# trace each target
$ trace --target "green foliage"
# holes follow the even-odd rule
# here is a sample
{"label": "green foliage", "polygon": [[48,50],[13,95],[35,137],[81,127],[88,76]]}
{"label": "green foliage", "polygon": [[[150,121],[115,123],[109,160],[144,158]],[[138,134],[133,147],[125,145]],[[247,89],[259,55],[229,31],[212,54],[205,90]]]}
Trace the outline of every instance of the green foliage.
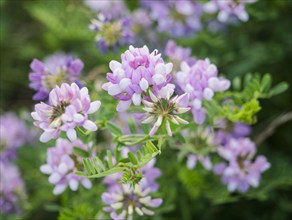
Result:
{"label": "green foliage", "polygon": [[287,90],[289,86],[286,82],[282,82],[271,88],[272,79],[270,74],[266,74],[262,77],[258,74],[246,74],[244,78],[237,77],[233,79],[233,85],[234,91],[229,91],[220,93],[216,95],[215,100],[203,102],[208,114],[211,119],[211,121],[220,118],[226,118],[231,121],[235,122],[239,121],[248,124],[254,124],[257,120],[256,115],[261,109],[259,99],[266,99],[280,94]]}
{"label": "green foliage", "polygon": [[154,145],[151,141],[147,141],[145,145],[141,147],[141,150],[137,150],[135,154],[129,151],[127,158],[116,159],[120,157],[117,151],[115,151],[116,163],[113,163],[113,156],[111,152],[107,149],[107,158],[106,162],[98,157],[90,158],[83,158],[83,165],[85,169],[86,173],[79,171],[76,172],[76,175],[84,177],[93,178],[99,178],[123,171],[123,176],[121,180],[122,183],[128,183],[132,185],[139,183],[143,176],[138,170],[140,168],[147,164],[151,160],[159,154],[161,153],[160,149]]}

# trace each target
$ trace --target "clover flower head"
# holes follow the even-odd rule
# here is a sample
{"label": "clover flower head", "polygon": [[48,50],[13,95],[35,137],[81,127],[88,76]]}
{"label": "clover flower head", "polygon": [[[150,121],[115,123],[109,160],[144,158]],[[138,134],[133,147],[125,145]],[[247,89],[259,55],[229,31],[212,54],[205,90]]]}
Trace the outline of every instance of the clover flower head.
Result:
{"label": "clover flower head", "polygon": [[206,170],[211,170],[212,168],[212,163],[210,157],[206,155],[190,154],[187,157],[187,165],[188,169],[194,169],[196,166],[198,160],[203,166]]}
{"label": "clover flower head", "polygon": [[[166,89],[166,91],[161,90],[158,92],[158,96],[154,95],[150,89],[149,92],[151,101],[143,100],[145,107],[143,108],[148,114],[146,119],[141,123],[146,123],[146,124],[150,123],[155,122],[154,125],[150,131],[150,136],[153,136],[157,131],[160,126],[165,122],[166,129],[169,136],[172,136],[172,132],[170,127],[170,123],[179,124],[188,124],[188,122],[177,115],[187,112],[191,109],[188,107],[183,107],[188,97],[186,93],[180,96],[175,96],[174,98],[170,98],[173,93],[174,89],[174,84],[172,89]],[[172,85],[171,83],[167,86]]]}
{"label": "clover flower head", "polygon": [[81,88],[81,84],[79,78],[84,65],[80,59],[75,59],[70,55],[62,53],[57,53],[48,57],[42,63],[39,59],[34,59],[30,65],[32,71],[29,75],[30,87],[38,92],[33,96],[33,100],[41,100],[45,101],[48,97],[49,93],[56,85],[60,85],[63,83],[71,83],[76,82]]}
{"label": "clover flower head", "polygon": [[113,18],[121,16],[126,11],[126,7],[123,1],[109,0],[97,0],[99,1],[93,0],[86,0],[84,1],[85,5],[86,5],[93,10],[99,13],[102,13],[107,16]]}
{"label": "clover flower head", "polygon": [[96,42],[102,53],[106,53],[107,52],[109,48],[116,49],[120,46],[123,45],[127,45],[131,43],[133,39],[132,25],[131,20],[125,17],[119,18],[112,18],[101,13],[99,14],[98,14],[96,18],[91,20],[91,23],[89,27],[90,30],[97,32],[97,34],[95,38]]}
{"label": "clover flower head", "polygon": [[143,0],[142,2],[143,6],[150,9],[150,15],[153,20],[157,22],[158,27],[157,28],[159,32],[165,32],[169,33],[172,37],[180,37],[188,35],[192,35],[201,29],[201,24],[200,19],[202,12],[202,5],[196,2],[189,0],[165,1],[151,1]]}
{"label": "clover flower head", "polygon": [[103,84],[103,89],[107,91],[109,95],[112,96],[120,101],[116,109],[120,112],[127,110],[130,106],[133,101],[133,105],[139,106],[146,95],[145,95],[149,88],[153,87],[153,90],[159,91],[164,89],[171,80],[171,75],[170,73],[173,67],[172,63],[164,63],[163,59],[161,58],[161,54],[158,54],[157,50],[154,50],[151,54],[147,46],[140,48],[135,48],[131,45],[128,50],[121,55],[121,63],[114,60],[110,62],[109,66],[112,72],[107,74],[107,78],[109,82]]}
{"label": "clover flower head", "polygon": [[247,192],[250,186],[254,187],[258,187],[261,178],[261,174],[265,171],[270,168],[270,164],[264,156],[257,156],[255,160],[253,160],[255,153],[255,147],[254,143],[247,138],[241,138],[237,139],[232,139],[224,146],[220,146],[218,149],[218,154],[229,162],[223,162],[215,165],[213,169],[215,174],[220,175],[223,183],[227,185],[229,191],[233,192],[233,191],[237,190],[241,192]]}
{"label": "clover flower head", "polygon": [[189,94],[189,105],[192,109],[194,120],[197,124],[202,124],[205,120],[205,111],[202,105],[203,99],[207,100],[211,100],[215,93],[218,92],[227,90],[230,86],[230,81],[224,78],[218,77],[218,71],[216,66],[211,63],[209,59],[199,60],[194,64],[190,66],[185,62],[181,62],[181,70],[175,74],[175,81],[179,89],[183,92]]}
{"label": "clover flower head", "polygon": [[158,207],[162,204],[162,198],[157,198],[153,199],[150,194],[151,192],[151,188],[144,188],[139,185],[135,185],[134,189],[127,185],[116,185],[114,189],[110,192],[106,192],[102,194],[102,198],[103,202],[110,206],[104,207],[104,211],[109,212],[111,216],[114,220],[127,219],[133,219],[134,212],[140,216],[147,215],[154,215],[154,211],[150,209]]}
{"label": "clover flower head", "polygon": [[173,69],[179,70],[179,65],[180,67],[181,62],[185,61],[188,65],[192,65],[196,62],[196,58],[191,56],[191,48],[185,48],[177,45],[174,41],[170,40],[166,43],[165,52],[166,55],[171,61],[174,65],[175,68]]}
{"label": "clover flower head", "polygon": [[240,122],[232,123],[227,121],[221,120],[216,123],[217,124],[216,126],[220,128],[218,129],[220,130],[216,131],[215,137],[215,141],[219,144],[224,145],[232,138],[238,138],[247,137],[251,132],[251,127],[248,125]]}
{"label": "clover flower head", "polygon": [[73,141],[77,139],[77,134],[75,128],[78,126],[82,127],[90,131],[96,131],[97,127],[95,123],[88,119],[88,115],[96,112],[99,108],[101,103],[98,101],[91,102],[90,97],[88,93],[88,90],[85,86],[81,89],[74,83],[70,85],[64,82],[60,87],[58,86],[50,92],[49,97],[49,104],[44,103],[36,104],[35,108],[35,112],[30,113],[36,122],[33,123],[44,131],[40,138],[40,142],[47,142],[52,139],[57,139],[62,131],[66,132],[67,135],[70,140]]}
{"label": "clover flower head", "polygon": [[24,186],[23,180],[21,179],[19,171],[16,166],[10,163],[2,161],[0,161],[0,168],[1,166],[0,173],[0,208],[1,214],[15,214],[17,215],[21,213],[21,202],[25,199],[26,195],[25,191]]}
{"label": "clover flower head", "polygon": [[210,13],[216,13],[218,10],[219,12],[217,17],[219,21],[224,23],[229,21],[232,15],[233,16],[237,17],[239,20],[243,21],[247,21],[249,18],[249,16],[245,9],[245,5],[248,4],[253,3],[257,0],[223,0],[225,1],[217,0],[211,0],[203,6],[205,12]]}
{"label": "clover flower head", "polygon": [[17,117],[14,113],[9,112],[0,116],[0,158],[1,162],[3,160],[12,159],[16,157],[16,149],[20,147],[24,144],[30,142],[33,138],[31,133],[30,133],[22,120]]}
{"label": "clover flower head", "polygon": [[74,148],[80,149],[89,153],[91,150],[91,146],[83,143],[78,139],[72,142],[72,143],[65,139],[59,138],[56,143],[56,146],[48,149],[47,156],[47,163],[41,166],[40,169],[42,173],[50,175],[49,178],[49,182],[55,185],[53,192],[55,195],[60,194],[69,186],[71,190],[76,191],[78,188],[79,182],[87,189],[91,188],[91,182],[86,178],[74,175],[74,172],[82,166],[82,158],[74,153]]}
{"label": "clover flower head", "polygon": [[191,137],[191,141],[189,146],[192,147],[188,150],[191,152],[187,155],[187,165],[188,169],[194,169],[196,166],[199,161],[206,170],[211,170],[213,166],[212,163],[210,153],[216,151],[217,144],[215,141],[215,136],[213,132],[210,127],[203,128],[199,127],[195,130],[196,131],[191,133],[188,129],[182,134],[185,136],[187,131],[187,134]]}
{"label": "clover flower head", "polygon": [[232,138],[224,145],[222,145],[218,147],[218,154],[223,158],[227,160],[232,160],[235,158],[239,158],[248,159],[253,158],[256,152],[256,147],[254,143],[248,138],[242,138],[234,139],[236,138]]}

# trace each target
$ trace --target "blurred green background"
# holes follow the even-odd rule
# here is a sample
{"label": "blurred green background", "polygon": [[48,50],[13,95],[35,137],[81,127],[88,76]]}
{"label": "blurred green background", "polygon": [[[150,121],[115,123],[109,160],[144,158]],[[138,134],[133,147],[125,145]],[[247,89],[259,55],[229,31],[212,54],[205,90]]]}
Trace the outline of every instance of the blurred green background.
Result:
{"label": "blurred green background", "polygon": [[[22,108],[31,109],[34,103],[31,99],[34,92],[28,88],[28,74],[30,70],[29,65],[33,58],[42,59],[47,56],[58,51],[63,51],[73,53],[84,61],[85,65],[84,73],[88,73],[93,69],[102,65],[106,65],[108,61],[119,56],[118,54],[101,55],[95,45],[94,40],[94,34],[88,30],[88,24],[94,13],[84,6],[82,1],[74,0],[63,1],[59,0],[42,1],[0,0],[1,16],[0,26],[1,30],[0,46],[1,56],[1,86],[0,90],[1,102],[1,114],[5,111],[18,111]],[[291,97],[292,71],[292,0],[260,0],[249,7],[250,20],[239,25],[231,26],[225,31],[220,33],[211,33],[206,30],[199,33],[192,39],[182,39],[178,41],[180,45],[191,47],[194,55],[200,58],[208,57],[217,65],[219,70],[231,79],[237,76],[242,76],[247,73],[271,73],[275,84],[282,81],[290,82],[290,89],[284,93],[269,100],[262,101],[263,110],[259,114],[259,122],[254,128],[255,134],[259,134],[266,129],[267,125],[278,116],[292,110]],[[292,218],[292,167],[291,162],[292,148],[292,124],[289,122],[280,126],[259,148],[259,153],[265,154],[272,164],[272,171],[268,171],[264,178],[259,192],[261,196],[253,194],[252,190],[248,195],[234,203],[218,202],[212,203],[192,195],[187,187],[185,193],[189,195],[183,202],[177,200],[168,213],[164,214],[165,219],[272,219],[279,220]],[[41,196],[36,193],[48,195],[47,201],[55,201],[48,188],[48,182],[42,185],[42,192],[36,192],[35,187],[31,187],[34,197],[25,219],[55,219],[58,210],[54,205],[40,208]],[[20,153],[24,159],[19,162],[24,173],[26,181],[37,181],[40,177],[44,183],[47,178],[37,173],[39,168],[24,161],[29,158],[29,152],[37,154],[39,150],[35,149]],[[96,195],[88,195],[88,200],[92,199],[101,193],[101,189],[97,188]],[[135,1],[126,1],[132,9],[137,5]],[[180,170],[180,176],[189,175],[188,171]],[[191,181],[185,184],[190,188],[197,183]],[[33,169],[33,178],[29,174],[28,169]],[[91,209],[85,205],[79,209]],[[99,197],[95,203],[101,203]],[[224,196],[219,193],[217,197]]]}

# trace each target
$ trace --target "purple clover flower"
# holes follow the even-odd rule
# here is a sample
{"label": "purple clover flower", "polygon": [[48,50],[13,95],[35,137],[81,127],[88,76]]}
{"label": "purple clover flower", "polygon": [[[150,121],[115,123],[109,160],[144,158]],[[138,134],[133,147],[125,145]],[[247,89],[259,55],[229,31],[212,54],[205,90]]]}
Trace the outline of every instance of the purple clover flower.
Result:
{"label": "purple clover flower", "polygon": [[74,172],[77,171],[77,166],[82,165],[82,158],[74,153],[73,148],[75,147],[83,150],[88,152],[91,151],[91,146],[87,145],[83,143],[78,139],[71,143],[68,140],[59,138],[56,143],[56,146],[48,149],[47,156],[47,163],[41,166],[40,169],[42,173],[50,175],[49,178],[49,182],[55,185],[53,192],[56,195],[60,194],[69,186],[71,190],[76,191],[80,182],[86,189],[90,189],[92,185],[89,179],[75,175]]}
{"label": "purple clover flower", "polygon": [[206,170],[211,170],[212,168],[212,163],[210,157],[205,155],[193,154],[189,154],[187,157],[187,165],[188,169],[194,169],[196,166],[198,160],[203,166]]}
{"label": "purple clover flower", "polygon": [[89,27],[90,30],[97,32],[97,34],[95,38],[97,45],[100,49],[102,53],[106,53],[107,52],[109,48],[116,50],[119,46],[125,45],[129,45],[133,40],[132,23],[130,19],[126,17],[118,18],[112,18],[101,13],[97,15],[97,18],[91,20],[91,23]]}
{"label": "purple clover flower", "polygon": [[93,10],[99,13],[103,13],[105,16],[114,18],[118,17],[123,14],[125,14],[126,9],[127,9],[123,1],[121,0],[86,0],[84,1],[85,5],[86,5]]}
{"label": "purple clover flower", "polygon": [[148,90],[148,88],[152,87],[154,91],[159,91],[163,89],[170,82],[171,78],[172,63],[165,64],[159,53],[155,50],[150,54],[147,45],[142,48],[135,48],[131,45],[128,50],[121,55],[121,63],[114,60],[110,62],[109,66],[112,72],[107,74],[107,78],[109,82],[103,84],[102,88],[108,92],[108,94],[112,96],[120,101],[116,109],[120,112],[125,111],[129,108],[132,102],[134,105],[139,106],[143,98],[145,98],[145,94]]}
{"label": "purple clover flower", "polygon": [[154,211],[149,209],[159,207],[162,203],[162,198],[157,198],[153,199],[150,194],[152,189],[148,188],[144,188],[139,185],[135,185],[134,189],[127,185],[115,185],[111,192],[106,192],[102,194],[102,198],[103,202],[110,206],[104,207],[104,211],[109,212],[112,219],[117,220],[126,219],[131,220],[135,211],[139,216],[148,215],[154,215]]}
{"label": "purple clover flower", "polygon": [[154,1],[142,0],[142,5],[150,9],[150,16],[153,20],[157,22],[158,27],[157,28],[159,32],[165,32],[169,33],[172,37],[179,37],[188,36],[192,35],[201,29],[201,23],[200,18],[202,14],[202,5],[196,2],[189,0],[164,1]]}
{"label": "purple clover flower", "polygon": [[194,120],[197,124],[202,124],[205,120],[205,111],[202,105],[203,99],[207,100],[211,100],[214,95],[214,93],[226,90],[230,87],[230,81],[224,78],[218,77],[218,72],[217,68],[214,64],[210,63],[209,59],[204,60],[198,60],[194,65],[190,66],[185,62],[181,62],[181,70],[175,74],[175,81],[179,88],[178,90],[181,90],[189,95],[189,105],[192,109]]}
{"label": "purple clover flower", "polygon": [[222,120],[218,122],[217,121],[217,125],[220,129],[216,132],[215,137],[216,143],[223,145],[227,143],[231,138],[236,138],[247,137],[251,132],[251,127],[248,125],[240,122],[232,123],[227,123],[226,121]]}
{"label": "purple clover flower", "polygon": [[240,20],[243,21],[247,21],[249,18],[249,16],[245,9],[245,5],[248,4],[253,3],[257,0],[223,0],[225,1],[219,0],[212,0],[207,3],[203,7],[205,12],[210,13],[216,13],[218,10],[219,12],[217,17],[220,22],[224,23],[229,21],[232,16],[236,17]]}
{"label": "purple clover flower", "polygon": [[60,85],[63,83],[71,83],[76,82],[81,88],[81,84],[79,80],[79,76],[84,65],[80,59],[75,59],[70,55],[62,53],[57,53],[51,56],[50,56],[42,62],[35,58],[30,65],[32,71],[29,75],[30,87],[38,92],[33,96],[33,100],[40,100],[44,101],[47,100],[49,93],[56,85]]}
{"label": "purple clover flower", "polygon": [[5,160],[14,159],[16,156],[16,149],[27,143],[31,141],[33,137],[31,133],[28,130],[23,121],[18,118],[14,113],[9,112],[2,115],[0,117],[0,161]]}
{"label": "purple clover flower", "polygon": [[232,138],[228,143],[218,148],[218,154],[223,158],[228,161],[227,163],[223,162],[215,165],[213,169],[215,174],[222,176],[222,182],[227,185],[229,191],[232,192],[236,190],[243,192],[247,192],[250,186],[254,187],[258,187],[262,173],[270,168],[270,164],[264,156],[259,156],[253,161],[256,150],[255,144],[251,140],[247,138],[242,138],[236,139]]}
{"label": "purple clover flower", "polygon": [[0,161],[0,207],[1,217],[3,213],[7,215],[12,214],[17,215],[21,214],[21,202],[23,201],[26,196],[23,180],[21,179],[19,171],[15,165],[6,162]]}
{"label": "purple clover flower", "polygon": [[74,83],[70,85],[66,83],[62,83],[61,87],[58,86],[50,92],[49,97],[49,104],[44,103],[36,104],[35,107],[35,112],[30,113],[36,122],[33,123],[44,131],[40,138],[40,142],[47,142],[52,139],[57,139],[59,136],[61,131],[65,131],[69,139],[73,141],[77,139],[77,134],[75,128],[78,126],[82,127],[90,131],[96,131],[97,127],[95,123],[88,119],[88,115],[94,113],[100,108],[101,102],[97,101],[91,102],[90,97],[88,93],[88,90],[85,86],[81,89]]}
{"label": "purple clover flower", "polygon": [[178,70],[180,65],[184,60],[188,65],[192,66],[195,63],[197,59],[196,58],[191,56],[191,48],[185,48],[177,45],[174,41],[170,40],[166,43],[165,52],[166,55],[174,65],[175,68],[173,69]]}
{"label": "purple clover flower", "polygon": [[187,129],[182,132],[183,137],[188,137],[190,136],[195,139],[193,139],[190,143],[191,147],[191,149],[189,149],[190,153],[186,155],[187,157],[187,165],[188,169],[194,169],[199,161],[203,167],[207,170],[211,170],[213,166],[211,159],[211,157],[209,153],[216,151],[217,144],[215,141],[215,135],[211,128],[209,127],[203,128],[199,127],[195,130],[195,134],[191,134],[191,131]]}

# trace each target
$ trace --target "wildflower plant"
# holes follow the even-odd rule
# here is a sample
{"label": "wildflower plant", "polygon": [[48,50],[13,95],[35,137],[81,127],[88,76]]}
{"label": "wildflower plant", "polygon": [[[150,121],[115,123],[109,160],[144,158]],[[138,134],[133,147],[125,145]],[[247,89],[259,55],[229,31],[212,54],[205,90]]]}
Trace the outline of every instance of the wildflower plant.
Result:
{"label": "wildflower plant", "polygon": [[[129,9],[124,1],[102,1],[85,0],[83,7],[96,16],[83,26],[89,36],[92,30],[95,35],[88,46],[81,49],[88,57],[83,56],[83,61],[68,54],[58,52],[42,61],[34,58],[30,65],[29,86],[35,93],[32,98],[36,102],[29,119],[39,131],[38,135],[40,143],[28,150],[37,152],[39,157],[31,167],[37,164],[39,173],[49,194],[48,201],[58,203],[56,206],[49,206],[44,209],[60,211],[59,219],[139,219],[143,216],[159,218],[179,206],[190,206],[178,198],[186,192],[189,196],[186,201],[194,201],[199,198],[203,201],[208,200],[213,204],[237,201],[241,198],[263,199],[267,192],[262,187],[261,182],[276,163],[272,161],[267,153],[258,148],[267,137],[257,136],[252,129],[258,122],[258,113],[267,106],[261,101],[284,93],[289,87],[285,81],[273,86],[271,74],[251,73],[233,77],[231,73],[220,73],[224,67],[211,53],[210,58],[200,55],[197,47],[187,47],[188,41],[184,42],[178,38],[204,38],[205,25],[213,19],[217,19],[226,26],[233,22],[248,21],[248,7],[252,7],[254,0],[198,1],[188,0],[166,1],[154,1],[140,0],[134,8]],[[14,163],[19,150],[33,139],[30,129],[12,113],[0,115],[0,145],[1,183],[0,196],[1,214],[20,213],[22,201],[26,194],[25,186]],[[100,52],[98,59],[89,56],[94,40]],[[272,122],[268,135],[272,134],[275,128],[286,120],[279,121],[275,126]],[[26,179],[31,179],[37,183],[35,175],[32,171]],[[98,67],[87,73],[87,72],[93,62]],[[30,158],[27,153],[19,152],[25,159]],[[27,161],[18,163],[20,169]],[[183,219],[191,219],[186,213]],[[28,191],[36,190],[32,186]],[[30,169],[22,169],[28,173]],[[25,209],[30,210],[29,204]],[[37,10],[34,15],[39,16]]]}

